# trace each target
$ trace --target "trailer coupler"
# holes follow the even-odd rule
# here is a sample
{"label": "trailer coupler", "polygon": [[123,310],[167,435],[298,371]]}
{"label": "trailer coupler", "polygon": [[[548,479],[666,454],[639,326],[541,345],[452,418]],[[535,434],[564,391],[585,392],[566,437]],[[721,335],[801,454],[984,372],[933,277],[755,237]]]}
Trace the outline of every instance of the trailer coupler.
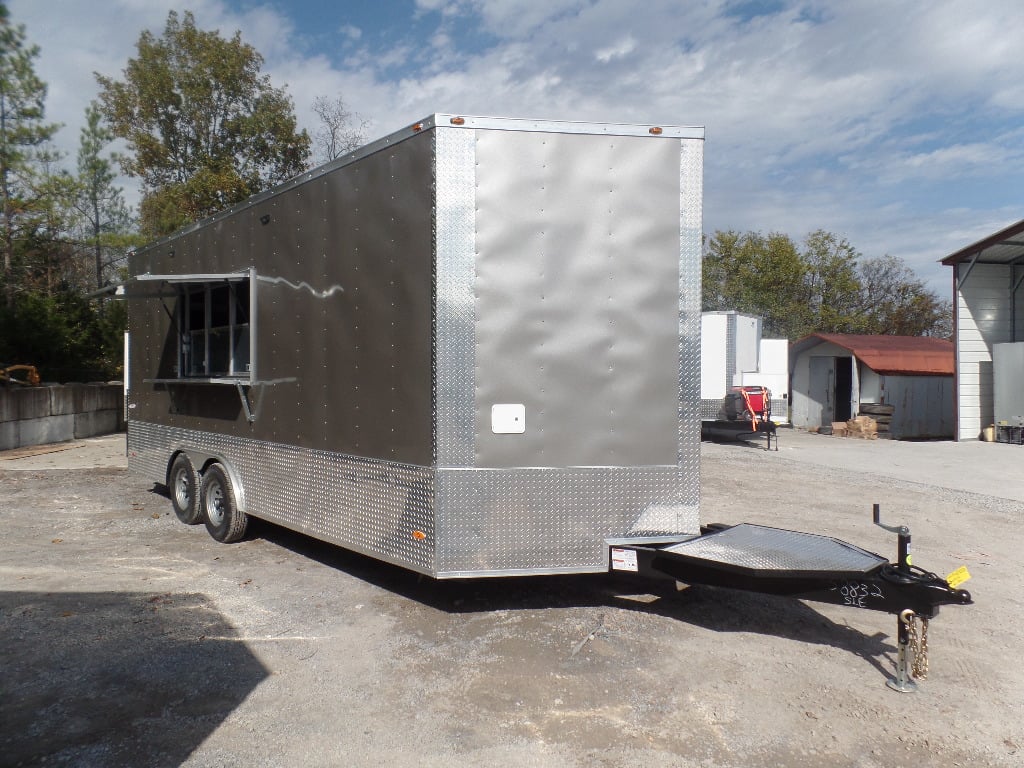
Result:
{"label": "trailer coupler", "polygon": [[[941,605],[965,605],[973,602],[970,593],[945,579],[910,564],[910,533],[905,527],[892,528],[899,536],[897,561],[891,564],[887,559],[832,537],[749,524],[714,528],[706,533],[683,542],[666,545],[628,545],[611,547],[610,570],[633,572],[640,576],[670,578],[689,584],[701,584],[814,601],[894,614],[899,617],[897,674],[889,685],[899,691],[913,690],[909,658],[913,654],[916,676],[922,680],[927,670],[927,622],[937,614]],[[875,521],[881,525],[876,504]]]}

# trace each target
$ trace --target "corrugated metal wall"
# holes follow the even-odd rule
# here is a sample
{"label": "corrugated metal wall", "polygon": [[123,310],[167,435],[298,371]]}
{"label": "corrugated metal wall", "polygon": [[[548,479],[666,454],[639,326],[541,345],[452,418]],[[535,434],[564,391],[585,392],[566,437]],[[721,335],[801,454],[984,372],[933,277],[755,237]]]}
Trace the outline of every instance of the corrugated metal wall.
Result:
{"label": "corrugated metal wall", "polygon": [[954,434],[953,403],[953,376],[882,376],[882,383],[884,402],[895,407],[890,426],[890,436],[895,439],[951,438]]}

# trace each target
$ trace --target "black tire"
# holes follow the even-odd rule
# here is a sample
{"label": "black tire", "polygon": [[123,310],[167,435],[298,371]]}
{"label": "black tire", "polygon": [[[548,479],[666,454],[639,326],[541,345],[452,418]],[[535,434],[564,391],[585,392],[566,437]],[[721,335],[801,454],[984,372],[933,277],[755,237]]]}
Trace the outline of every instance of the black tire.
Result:
{"label": "black tire", "polygon": [[188,457],[183,453],[177,456],[172,464],[168,478],[168,489],[175,514],[181,522],[190,525],[194,525],[202,522],[203,517],[200,505],[200,489],[201,477]]}
{"label": "black tire", "polygon": [[232,482],[221,464],[214,463],[203,473],[200,496],[203,516],[207,530],[214,539],[223,543],[230,543],[238,541],[244,537],[248,523],[248,516],[238,509]]}

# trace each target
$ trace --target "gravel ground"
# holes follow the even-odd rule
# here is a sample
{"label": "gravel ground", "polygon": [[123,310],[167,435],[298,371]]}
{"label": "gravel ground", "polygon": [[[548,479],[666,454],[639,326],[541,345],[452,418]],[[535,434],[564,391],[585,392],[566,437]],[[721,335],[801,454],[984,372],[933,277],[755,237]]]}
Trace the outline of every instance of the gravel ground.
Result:
{"label": "gravel ground", "polygon": [[976,605],[945,608],[930,627],[930,675],[916,694],[897,694],[883,685],[895,667],[895,619],[889,615],[701,587],[654,589],[600,576],[438,583],[265,524],[236,546],[216,544],[203,529],[179,524],[167,500],[123,470],[123,437],[108,438],[32,455],[0,454],[0,513],[4,534],[0,586],[0,765],[147,766],[737,766],[935,766],[1018,766],[1024,764],[1024,670],[1011,662],[1024,649],[1021,503],[1014,489],[1024,448],[977,444],[882,444],[784,432],[778,453],[743,444],[702,445],[702,514],[705,521],[754,522],[833,535],[889,557],[895,538],[870,524],[871,503],[880,502],[887,522],[908,524],[914,533],[914,563],[944,574],[967,564]]}

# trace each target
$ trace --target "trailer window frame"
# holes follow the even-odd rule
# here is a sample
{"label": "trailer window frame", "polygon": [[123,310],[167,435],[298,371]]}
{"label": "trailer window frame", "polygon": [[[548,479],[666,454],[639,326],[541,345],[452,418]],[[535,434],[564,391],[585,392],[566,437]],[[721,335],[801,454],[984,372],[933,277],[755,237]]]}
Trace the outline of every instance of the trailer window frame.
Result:
{"label": "trailer window frame", "polygon": [[164,383],[214,383],[251,385],[256,379],[256,277],[254,268],[239,272],[219,274],[143,275],[136,277],[137,281],[158,282],[161,287],[153,296],[174,299],[173,308],[164,307],[171,319],[177,339],[177,358],[174,378],[160,381]]}

